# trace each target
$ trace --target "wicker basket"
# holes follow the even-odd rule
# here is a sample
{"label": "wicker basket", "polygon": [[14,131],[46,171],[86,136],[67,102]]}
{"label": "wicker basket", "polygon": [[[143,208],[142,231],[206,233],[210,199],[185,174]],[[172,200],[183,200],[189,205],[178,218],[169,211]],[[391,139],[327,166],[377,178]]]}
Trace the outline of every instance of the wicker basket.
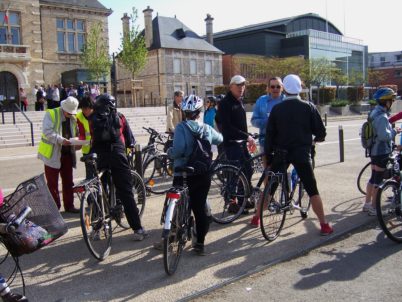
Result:
{"label": "wicker basket", "polygon": [[[68,230],[65,222],[60,214],[58,209],[49,191],[43,173],[20,184],[13,193],[5,197],[3,206],[0,209],[0,222],[7,222],[11,214],[18,215],[28,205],[33,211],[27,216],[27,220],[46,230],[48,234],[46,240],[41,240],[37,247],[31,250],[17,245],[22,244],[15,235],[6,236],[2,236],[2,240],[5,244],[7,248],[13,256],[19,256],[23,254],[30,253],[46,245],[65,234]],[[28,231],[32,228],[28,225]]]}

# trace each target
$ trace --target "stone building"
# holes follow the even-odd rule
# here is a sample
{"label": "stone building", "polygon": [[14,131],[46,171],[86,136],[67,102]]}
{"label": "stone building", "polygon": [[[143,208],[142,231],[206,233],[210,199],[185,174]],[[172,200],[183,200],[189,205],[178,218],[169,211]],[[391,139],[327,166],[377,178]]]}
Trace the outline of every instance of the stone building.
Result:
{"label": "stone building", "polygon": [[33,100],[32,89],[35,85],[48,84],[57,84],[61,82],[61,74],[66,71],[82,68],[80,60],[80,52],[91,24],[101,21],[105,37],[108,41],[108,16],[113,12],[95,0],[1,0],[0,5],[0,100],[18,100],[18,89],[21,87],[25,89],[32,105]]}
{"label": "stone building", "polygon": [[[206,24],[209,41],[203,39],[176,18],[158,16],[152,18],[152,8],[144,9],[145,27],[144,32],[148,55],[146,66],[136,79],[133,89],[131,89],[130,78],[128,74],[121,65],[117,64],[116,76],[119,84],[117,89],[119,98],[125,106],[142,106],[163,105],[173,99],[173,91],[182,90],[187,94],[193,93],[203,97],[213,93],[214,86],[222,85],[222,52],[212,45],[212,17],[208,15],[205,20]],[[126,15],[122,18],[123,24],[123,31],[128,28]],[[124,94],[128,89],[130,94]],[[131,91],[133,91],[133,97],[131,97]]]}

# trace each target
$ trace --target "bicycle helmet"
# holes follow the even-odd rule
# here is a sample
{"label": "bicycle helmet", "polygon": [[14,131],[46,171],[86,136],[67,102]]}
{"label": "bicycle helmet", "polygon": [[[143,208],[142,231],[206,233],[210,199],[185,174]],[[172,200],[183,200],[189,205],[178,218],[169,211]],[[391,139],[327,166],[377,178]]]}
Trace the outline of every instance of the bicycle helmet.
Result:
{"label": "bicycle helmet", "polygon": [[386,87],[378,89],[373,96],[376,101],[380,104],[385,102],[386,101],[390,100],[394,100],[397,94],[390,88]]}
{"label": "bicycle helmet", "polygon": [[203,107],[203,99],[195,95],[190,95],[186,97],[185,98],[182,103],[181,108],[185,113],[199,113]]}
{"label": "bicycle helmet", "polygon": [[108,110],[109,109],[114,109],[115,107],[115,99],[112,95],[105,93],[106,94],[102,94],[96,97],[94,108],[97,111],[102,111],[104,112]]}

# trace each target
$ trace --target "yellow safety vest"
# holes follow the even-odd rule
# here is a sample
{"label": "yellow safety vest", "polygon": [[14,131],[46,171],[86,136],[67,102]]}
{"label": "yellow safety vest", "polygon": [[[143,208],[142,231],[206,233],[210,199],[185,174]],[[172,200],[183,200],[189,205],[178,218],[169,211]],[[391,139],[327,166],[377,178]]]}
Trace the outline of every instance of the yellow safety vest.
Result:
{"label": "yellow safety vest", "polygon": [[[52,142],[48,141],[46,136],[42,133],[41,141],[40,141],[38,149],[38,153],[45,157],[45,158],[49,159],[52,157],[53,153],[54,145]],[[56,133],[59,133],[61,124],[60,119],[60,113],[61,107],[53,109],[48,109],[47,112],[49,112],[54,128],[53,128]]]}
{"label": "yellow safety vest", "polygon": [[[76,118],[81,122],[84,127],[85,133],[85,140],[90,141],[91,139],[91,135],[90,130],[89,123],[87,119],[84,115],[82,111],[81,111],[77,113]],[[84,155],[89,153],[90,151],[91,146],[89,145],[84,145],[82,148],[82,152]]]}

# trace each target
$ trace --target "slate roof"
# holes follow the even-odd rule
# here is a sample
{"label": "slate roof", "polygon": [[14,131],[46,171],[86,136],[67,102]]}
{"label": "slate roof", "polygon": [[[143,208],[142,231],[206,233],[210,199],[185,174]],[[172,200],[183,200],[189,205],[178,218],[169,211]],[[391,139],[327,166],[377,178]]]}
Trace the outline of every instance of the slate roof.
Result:
{"label": "slate roof", "polygon": [[150,49],[167,48],[178,49],[193,50],[211,52],[217,52],[222,53],[222,51],[210,44],[202,38],[176,18],[158,16],[153,19],[152,23],[153,29],[153,42]]}
{"label": "slate roof", "polygon": [[41,3],[52,4],[57,4],[83,8],[100,10],[111,13],[113,11],[110,9],[108,9],[98,1],[96,0],[42,0],[38,1]]}

